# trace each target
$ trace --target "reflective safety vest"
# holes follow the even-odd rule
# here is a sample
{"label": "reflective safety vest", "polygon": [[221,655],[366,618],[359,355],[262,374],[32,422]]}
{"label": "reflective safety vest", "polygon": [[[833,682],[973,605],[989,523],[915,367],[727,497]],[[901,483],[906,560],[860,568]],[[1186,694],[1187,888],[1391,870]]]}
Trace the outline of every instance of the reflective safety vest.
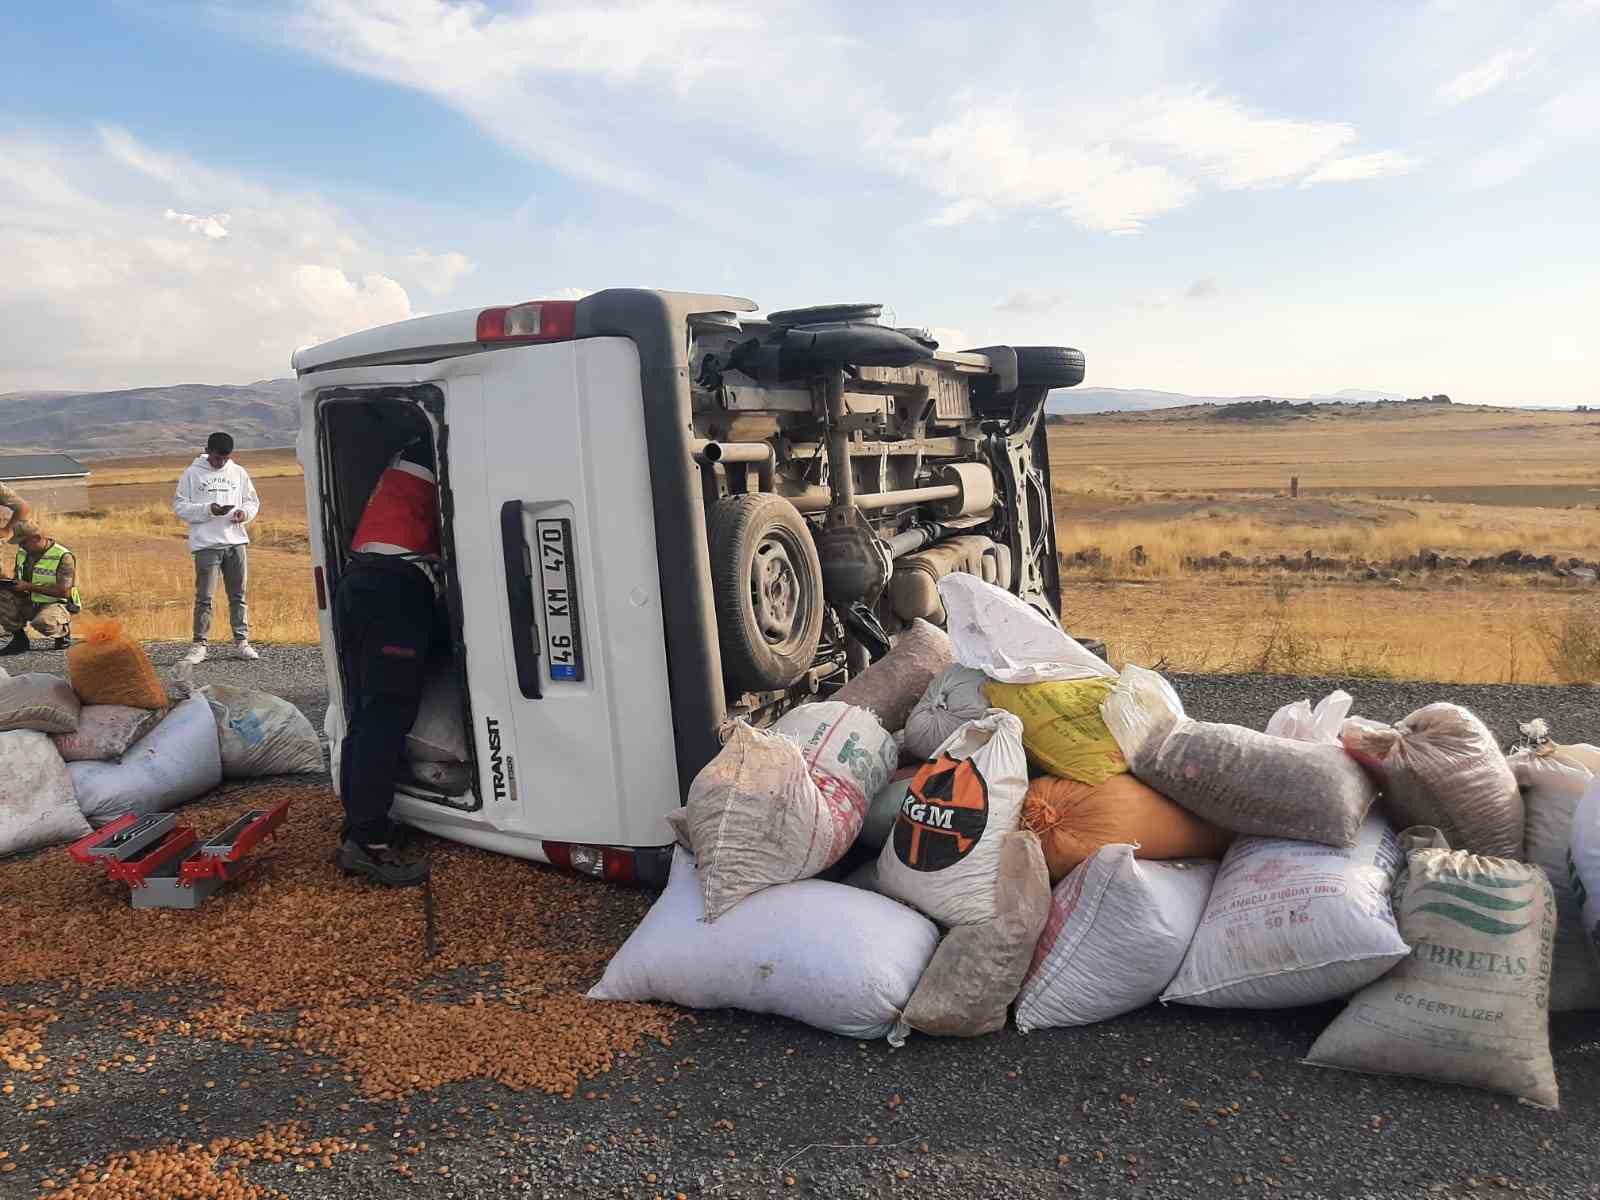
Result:
{"label": "reflective safety vest", "polygon": [[408,557],[438,557],[440,550],[437,489],[432,471],[407,461],[397,461],[384,471],[362,514],[352,541],[352,549],[358,553],[372,553]]}
{"label": "reflective safety vest", "polygon": [[[44,552],[24,579],[27,555],[24,550],[19,549],[15,567],[15,575],[18,580],[36,586],[49,586],[55,584],[61,563],[70,552],[65,546],[55,543]],[[29,597],[35,603],[48,605],[62,602],[62,597],[36,592]],[[74,609],[81,609],[81,595],[79,589],[74,585],[66,602]]]}

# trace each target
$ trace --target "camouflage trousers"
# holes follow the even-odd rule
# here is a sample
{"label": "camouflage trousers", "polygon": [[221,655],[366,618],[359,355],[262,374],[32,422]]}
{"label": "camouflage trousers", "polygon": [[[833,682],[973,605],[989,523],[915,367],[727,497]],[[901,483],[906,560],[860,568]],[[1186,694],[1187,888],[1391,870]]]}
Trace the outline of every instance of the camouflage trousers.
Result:
{"label": "camouflage trousers", "polygon": [[66,636],[71,618],[63,602],[35,603],[27,593],[11,588],[0,588],[0,630],[7,634],[14,634],[23,630],[30,624],[44,637],[53,638]]}

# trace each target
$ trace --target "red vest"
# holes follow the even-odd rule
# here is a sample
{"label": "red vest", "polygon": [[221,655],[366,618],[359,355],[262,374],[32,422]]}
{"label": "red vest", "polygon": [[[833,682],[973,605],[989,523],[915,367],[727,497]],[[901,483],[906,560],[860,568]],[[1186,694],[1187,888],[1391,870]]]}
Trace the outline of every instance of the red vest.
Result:
{"label": "red vest", "polygon": [[440,546],[437,506],[437,489],[433,474],[425,468],[409,462],[399,461],[384,471],[365,507],[353,539],[352,548],[357,553],[439,556]]}

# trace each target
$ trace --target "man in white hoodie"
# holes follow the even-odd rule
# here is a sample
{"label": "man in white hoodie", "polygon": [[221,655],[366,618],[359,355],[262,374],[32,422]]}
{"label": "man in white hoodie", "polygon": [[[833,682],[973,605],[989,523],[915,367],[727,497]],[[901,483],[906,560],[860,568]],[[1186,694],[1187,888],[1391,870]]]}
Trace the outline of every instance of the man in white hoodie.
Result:
{"label": "man in white hoodie", "polygon": [[188,545],[195,561],[196,589],[193,619],[193,645],[183,661],[196,665],[206,659],[212,616],[212,600],[219,572],[225,583],[237,658],[256,661],[260,654],[250,645],[246,591],[248,572],[246,525],[257,516],[261,504],[246,470],[231,459],[234,443],[229,433],[215,432],[208,438],[205,453],[197,457],[180,478],[173,503],[174,513],[189,524]]}

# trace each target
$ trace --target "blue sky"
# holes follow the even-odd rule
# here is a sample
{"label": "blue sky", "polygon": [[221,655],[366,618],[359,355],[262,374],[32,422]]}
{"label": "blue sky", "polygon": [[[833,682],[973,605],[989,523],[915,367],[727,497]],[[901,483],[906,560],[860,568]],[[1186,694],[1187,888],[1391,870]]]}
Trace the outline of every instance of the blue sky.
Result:
{"label": "blue sky", "polygon": [[1362,386],[1499,403],[1600,403],[1600,0],[1285,5],[1214,0],[982,6],[645,0],[616,4],[446,0],[133,0],[72,6],[12,5],[0,19],[0,345],[0,389],[237,381],[283,374],[296,346],[412,314],[628,285],[730,291],[772,308],[838,300],[884,300],[901,322],[930,325],[952,344],[1067,342],[1087,352],[1092,383],[1216,394],[1305,394]]}

